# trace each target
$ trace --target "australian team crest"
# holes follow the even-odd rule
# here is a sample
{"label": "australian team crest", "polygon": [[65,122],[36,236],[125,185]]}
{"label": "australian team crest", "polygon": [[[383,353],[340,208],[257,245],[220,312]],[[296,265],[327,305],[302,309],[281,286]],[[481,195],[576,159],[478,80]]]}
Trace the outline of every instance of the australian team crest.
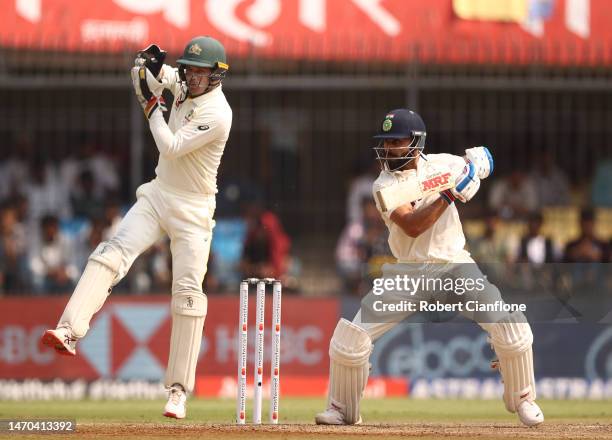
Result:
{"label": "australian team crest", "polygon": [[195,55],[200,55],[202,51],[202,48],[196,42],[189,47],[188,52]]}

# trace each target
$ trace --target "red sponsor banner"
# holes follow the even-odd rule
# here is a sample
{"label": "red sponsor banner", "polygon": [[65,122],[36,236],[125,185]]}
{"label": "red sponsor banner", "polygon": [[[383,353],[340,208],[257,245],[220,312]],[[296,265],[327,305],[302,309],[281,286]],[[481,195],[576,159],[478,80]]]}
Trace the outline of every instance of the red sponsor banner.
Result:
{"label": "red sponsor banner", "polygon": [[[328,383],[328,376],[305,376],[281,375],[280,386],[282,397],[322,397],[327,395]],[[237,392],[237,378],[232,376],[197,376],[195,395],[202,397],[236,398]],[[370,377],[363,396],[369,398],[398,397],[406,397],[409,393],[409,382],[407,378],[380,377],[374,378]],[[270,387],[266,377],[263,386],[263,394],[266,399],[270,397]],[[253,398],[253,388],[250,382],[247,388],[247,398]]]}
{"label": "red sponsor banner", "polygon": [[[169,307],[170,296],[117,296],[113,295],[92,321],[87,336],[78,342],[76,358],[56,355],[51,349],[40,345],[39,339],[45,329],[55,327],[68,298],[0,298],[0,378],[11,379],[37,378],[47,380],[56,378],[93,380],[98,378],[163,380],[169,349],[171,318]],[[306,376],[327,374],[329,342],[339,315],[339,302],[335,299],[311,299],[287,297],[283,298],[281,353],[281,368],[284,373]],[[237,367],[236,351],[238,312],[238,298],[209,296],[208,312],[198,367],[198,375],[234,375]],[[266,367],[269,367],[269,347],[271,307],[271,298],[269,295],[266,307]],[[255,300],[251,298],[249,321],[250,327],[254,326]],[[253,362],[253,336],[255,332],[250,330],[249,365]]]}
{"label": "red sponsor banner", "polygon": [[612,27],[612,6],[608,0],[499,0],[488,2],[477,0],[150,0],[99,0],[95,2],[76,2],[69,0],[3,0],[0,18],[0,43],[7,46],[69,50],[116,50],[142,48],[153,41],[175,52],[182,50],[186,42],[195,35],[208,34],[223,41],[231,57],[253,54],[257,56],[320,59],[417,59],[434,62],[494,62],[527,63],[535,57],[545,62],[557,64],[607,64],[611,61]]}

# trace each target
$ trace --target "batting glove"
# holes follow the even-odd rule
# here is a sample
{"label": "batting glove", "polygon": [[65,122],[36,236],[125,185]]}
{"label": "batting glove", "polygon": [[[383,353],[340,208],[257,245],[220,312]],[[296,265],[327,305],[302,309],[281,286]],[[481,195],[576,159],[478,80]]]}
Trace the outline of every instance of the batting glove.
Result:
{"label": "batting glove", "polygon": [[449,205],[457,199],[464,203],[470,201],[477,192],[480,186],[480,180],[476,173],[476,167],[472,162],[468,162],[465,166],[460,175],[456,179],[456,184],[454,188],[441,192],[440,195]]}
{"label": "batting glove", "polygon": [[483,146],[471,148],[465,150],[467,160],[475,165],[477,169],[477,175],[479,179],[485,179],[493,172],[494,168],[494,161],[492,156],[488,148]]}

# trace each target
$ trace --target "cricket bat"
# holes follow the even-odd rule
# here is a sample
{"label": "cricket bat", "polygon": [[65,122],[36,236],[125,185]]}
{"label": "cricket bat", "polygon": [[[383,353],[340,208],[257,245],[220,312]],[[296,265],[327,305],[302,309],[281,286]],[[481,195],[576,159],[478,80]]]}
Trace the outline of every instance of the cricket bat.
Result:
{"label": "cricket bat", "polygon": [[390,212],[402,205],[419,200],[429,195],[453,188],[455,185],[455,179],[451,170],[449,168],[432,171],[419,180],[412,176],[387,187],[383,188],[376,192],[376,197],[383,212]]}

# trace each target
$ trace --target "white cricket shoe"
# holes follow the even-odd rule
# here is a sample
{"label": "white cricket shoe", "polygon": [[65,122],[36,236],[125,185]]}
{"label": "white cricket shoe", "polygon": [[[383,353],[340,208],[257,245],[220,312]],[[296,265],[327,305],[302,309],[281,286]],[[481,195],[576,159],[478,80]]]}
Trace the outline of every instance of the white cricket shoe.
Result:
{"label": "white cricket shoe", "polygon": [[169,396],[168,401],[165,406],[163,415],[172,418],[181,419],[185,418],[186,414],[186,394],[183,388],[180,384],[173,384],[168,391]]}
{"label": "white cricket shoe", "polygon": [[519,418],[523,424],[530,427],[535,426],[541,424],[544,420],[544,416],[542,411],[538,405],[534,402],[525,400],[519,406],[517,410]]}
{"label": "white cricket shoe", "polygon": [[54,348],[58,354],[63,355],[72,356],[76,356],[76,345],[77,339],[72,334],[71,330],[66,327],[59,327],[59,328],[47,330],[41,338],[42,344]]}
{"label": "white cricket shoe", "polygon": [[[321,425],[347,425],[350,423],[347,423],[342,412],[342,408],[332,402],[328,408],[324,412],[320,413],[315,416],[315,420],[316,424]],[[353,424],[358,425],[362,423],[361,415],[358,421]]]}

